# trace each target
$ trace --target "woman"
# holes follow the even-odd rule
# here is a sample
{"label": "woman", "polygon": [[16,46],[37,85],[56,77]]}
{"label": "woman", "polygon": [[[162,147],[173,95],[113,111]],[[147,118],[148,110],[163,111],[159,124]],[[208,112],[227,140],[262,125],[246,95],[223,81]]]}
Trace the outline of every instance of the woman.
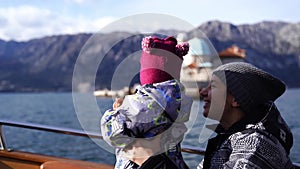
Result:
{"label": "woman", "polygon": [[289,157],[289,153],[293,143],[293,138],[292,134],[273,102],[285,92],[285,84],[275,77],[270,74],[247,63],[237,62],[221,65],[213,73],[211,81],[208,87],[200,91],[200,95],[204,98],[204,107],[203,116],[219,121],[219,123],[215,130],[217,136],[209,140],[204,159],[199,165],[198,169],[204,168],[205,169],[211,168],[215,169],[220,168],[253,168],[262,169],[273,168],[277,169],[294,168]]}

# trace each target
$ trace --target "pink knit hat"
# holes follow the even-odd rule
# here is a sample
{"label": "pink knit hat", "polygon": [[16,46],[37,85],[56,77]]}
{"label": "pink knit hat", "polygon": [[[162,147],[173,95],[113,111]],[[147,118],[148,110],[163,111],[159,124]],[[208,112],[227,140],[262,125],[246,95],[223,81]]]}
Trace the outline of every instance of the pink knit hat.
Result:
{"label": "pink knit hat", "polygon": [[157,83],[173,79],[179,79],[181,67],[183,59],[183,56],[187,54],[189,49],[189,44],[185,42],[183,43],[177,44],[177,40],[173,37],[169,37],[162,39],[155,37],[148,36],[148,37],[143,38],[142,43],[142,54],[140,60],[141,69],[140,70],[140,81],[142,85],[147,84]]}

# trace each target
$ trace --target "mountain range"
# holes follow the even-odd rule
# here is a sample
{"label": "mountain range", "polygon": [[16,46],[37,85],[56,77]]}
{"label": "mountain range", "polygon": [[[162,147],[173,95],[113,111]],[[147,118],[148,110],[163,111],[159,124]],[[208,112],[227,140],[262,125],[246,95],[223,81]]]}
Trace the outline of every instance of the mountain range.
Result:
{"label": "mountain range", "polygon": [[[129,55],[140,51],[140,43],[144,35],[140,34],[134,34],[127,32],[113,32],[109,33],[97,33],[97,41],[91,42],[97,46],[97,49],[91,50],[91,58],[77,57],[82,53],[82,49],[95,34],[84,33],[72,35],[59,35],[30,40],[24,42],[0,40],[0,92],[29,92],[68,91],[72,91],[72,80],[75,63],[82,63],[91,62],[99,55],[104,56],[100,64],[96,74],[95,83],[97,89],[110,88],[113,74],[120,63]],[[280,78],[291,88],[300,86],[300,23],[274,22],[263,22],[252,24],[235,25],[230,23],[217,21],[210,21],[204,23],[192,30],[184,32],[177,30],[161,30],[164,34],[176,36],[179,33],[184,33],[187,38],[197,37],[201,31],[206,35],[218,52],[227,48],[234,44],[245,50],[247,56],[245,61],[253,64],[258,67],[271,73]],[[90,76],[88,70],[84,76]],[[138,75],[132,81],[138,81]],[[87,70],[92,69],[87,66]]]}

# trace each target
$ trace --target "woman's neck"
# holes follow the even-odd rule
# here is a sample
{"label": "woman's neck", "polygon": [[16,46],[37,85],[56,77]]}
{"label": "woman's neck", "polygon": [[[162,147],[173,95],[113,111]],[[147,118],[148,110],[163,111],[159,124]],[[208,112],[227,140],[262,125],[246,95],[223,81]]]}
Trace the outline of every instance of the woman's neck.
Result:
{"label": "woman's neck", "polygon": [[229,113],[225,116],[222,117],[220,121],[220,125],[226,130],[227,130],[234,124],[244,118],[245,114],[241,109],[235,109]]}

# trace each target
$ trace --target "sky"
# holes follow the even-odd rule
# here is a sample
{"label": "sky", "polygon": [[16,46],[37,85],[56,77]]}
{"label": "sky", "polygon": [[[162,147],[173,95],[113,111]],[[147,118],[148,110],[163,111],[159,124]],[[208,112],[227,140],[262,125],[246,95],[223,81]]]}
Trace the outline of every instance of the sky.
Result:
{"label": "sky", "polygon": [[[196,27],[207,21],[218,20],[224,22],[229,22],[236,25],[245,24],[252,24],[264,21],[279,21],[295,23],[300,23],[299,0],[205,0],[118,0],[0,0],[0,39],[5,40],[26,41],[31,39],[40,38],[47,36],[64,34],[93,33],[97,32],[106,27],[125,18],[138,15],[149,14],[160,14],[175,17],[184,21]],[[148,28],[153,26],[153,29],[158,29],[157,25],[147,24],[147,17],[145,17],[139,22],[144,22]],[[165,22],[160,22],[159,27],[162,29],[167,27],[168,19],[164,18],[167,24],[162,24]]]}

